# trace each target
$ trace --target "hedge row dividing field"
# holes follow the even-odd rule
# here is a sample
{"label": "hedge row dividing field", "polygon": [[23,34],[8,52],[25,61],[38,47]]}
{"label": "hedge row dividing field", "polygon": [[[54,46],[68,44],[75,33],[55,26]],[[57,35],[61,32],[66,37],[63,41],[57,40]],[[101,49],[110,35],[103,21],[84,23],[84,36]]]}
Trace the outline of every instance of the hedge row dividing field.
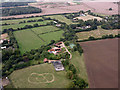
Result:
{"label": "hedge row dividing field", "polygon": [[76,33],[77,37],[78,35],[78,40],[82,40],[87,39],[91,36],[96,38],[100,38],[104,35],[108,35],[112,34],[113,35],[117,35],[119,30],[115,29],[117,30],[106,30],[99,27],[98,28],[97,30],[83,32]]}
{"label": "hedge row dividing field", "polygon": [[19,22],[24,21],[33,20],[42,19],[42,17],[35,17],[33,18],[28,18],[20,19],[8,20],[4,20],[3,19],[2,24],[8,23],[6,24],[19,24]]}
{"label": "hedge row dividing field", "polygon": [[22,28],[26,25],[35,25],[33,24],[45,25],[53,20],[44,20],[46,21],[34,22],[26,23],[16,24],[10,25],[2,26],[2,30],[11,28],[15,29],[20,28]]}
{"label": "hedge row dividing field", "polygon": [[[14,32],[14,34],[18,42],[20,49],[20,50],[22,54],[27,51],[30,51],[31,49],[35,49],[39,48],[43,45],[49,44],[51,40],[59,40],[59,39],[64,37],[62,35],[64,31],[60,30],[61,31],[54,31],[56,30],[60,29],[59,28],[52,26],[44,26],[42,27],[41,27],[29,29],[17,31]],[[47,32],[49,33],[43,34],[40,33],[44,33]],[[49,32],[52,31],[54,32]],[[40,34],[42,35],[39,35]]]}

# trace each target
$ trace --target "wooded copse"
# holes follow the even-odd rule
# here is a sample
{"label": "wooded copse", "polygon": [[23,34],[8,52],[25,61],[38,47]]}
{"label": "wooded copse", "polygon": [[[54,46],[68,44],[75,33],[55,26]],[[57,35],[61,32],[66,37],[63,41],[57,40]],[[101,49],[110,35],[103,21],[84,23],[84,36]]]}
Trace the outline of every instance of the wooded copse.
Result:
{"label": "wooded copse", "polygon": [[41,13],[43,11],[41,9],[34,7],[29,6],[27,7],[20,7],[10,8],[6,8],[2,9],[2,16],[10,16],[15,15],[28,14],[37,13]]}

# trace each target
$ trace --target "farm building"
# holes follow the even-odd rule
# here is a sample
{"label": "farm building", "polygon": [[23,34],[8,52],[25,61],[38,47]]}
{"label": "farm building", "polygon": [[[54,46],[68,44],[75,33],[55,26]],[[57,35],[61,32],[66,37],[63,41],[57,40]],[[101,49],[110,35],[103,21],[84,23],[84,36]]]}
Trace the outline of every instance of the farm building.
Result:
{"label": "farm building", "polygon": [[53,61],[52,63],[56,71],[60,71],[64,70],[64,68],[61,62],[62,61]]}

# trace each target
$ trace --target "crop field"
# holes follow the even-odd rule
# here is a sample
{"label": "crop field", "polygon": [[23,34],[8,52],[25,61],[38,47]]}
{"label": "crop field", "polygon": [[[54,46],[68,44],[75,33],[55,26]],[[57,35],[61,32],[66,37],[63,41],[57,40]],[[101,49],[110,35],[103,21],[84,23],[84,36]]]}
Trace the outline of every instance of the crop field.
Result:
{"label": "crop field", "polygon": [[68,19],[62,15],[53,15],[51,16],[45,16],[47,17],[51,17],[49,18],[60,20],[58,21],[64,22],[69,25],[69,24],[73,24],[73,22],[69,19]]}
{"label": "crop field", "polygon": [[77,33],[78,39],[78,40],[82,40],[87,39],[91,36],[95,37],[96,38],[100,38],[104,35],[111,35],[109,34],[117,35],[119,30],[115,29],[117,30],[106,30],[99,27],[97,28],[99,29],[91,31],[81,32]]}
{"label": "crop field", "polygon": [[70,60],[72,64],[76,67],[77,71],[79,77],[82,78],[87,82],[88,82],[88,78],[85,64],[83,54],[80,56],[81,55],[77,52],[73,52],[72,55],[72,59]]}
{"label": "crop field", "polygon": [[102,20],[102,18],[93,16],[91,15],[88,15],[84,16],[76,17],[77,19],[81,19],[85,21],[93,19],[97,19],[98,21],[101,20]]}
{"label": "crop field", "polygon": [[[58,40],[63,37],[62,35],[64,31],[60,30],[61,31],[54,31],[56,30],[60,29],[59,28],[52,26],[44,26],[42,27],[41,27],[29,29],[17,31],[14,32],[14,34],[18,42],[20,49],[21,53],[23,53],[27,51],[30,51],[31,49],[35,49],[39,48],[43,45],[45,45],[49,43],[50,43],[51,40]],[[52,31],[54,32],[49,32]],[[46,34],[41,34],[44,33]]]}
{"label": "crop field", "polygon": [[82,47],[84,51],[84,55],[85,63],[87,70],[89,81],[90,88],[118,88],[118,39],[116,38],[114,39],[110,39],[94,41],[84,42],[80,42],[80,44]]}
{"label": "crop field", "polygon": [[53,21],[51,20],[44,20],[46,21],[34,22],[26,23],[16,24],[10,25],[2,26],[2,30],[11,28],[15,29],[24,27],[26,25],[35,25],[33,24],[43,25],[48,24],[46,23]]}
{"label": "crop field", "polygon": [[15,87],[16,88],[63,88],[67,87],[67,86],[70,82],[70,80],[66,78],[66,72],[64,71],[56,72],[53,65],[51,64],[49,64],[45,63],[47,64],[42,64],[28,67],[23,69],[14,71],[10,76],[10,78],[12,82],[12,83]]}

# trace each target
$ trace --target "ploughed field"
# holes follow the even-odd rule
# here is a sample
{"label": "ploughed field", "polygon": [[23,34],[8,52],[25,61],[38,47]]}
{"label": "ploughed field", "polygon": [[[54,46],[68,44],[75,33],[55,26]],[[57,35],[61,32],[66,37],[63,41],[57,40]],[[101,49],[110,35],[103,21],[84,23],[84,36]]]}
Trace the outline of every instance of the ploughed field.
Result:
{"label": "ploughed field", "polygon": [[54,66],[51,64],[46,64],[48,63],[44,64],[32,66],[22,69],[14,71],[10,76],[10,79],[12,83],[15,88],[66,88],[70,82],[70,80],[66,78],[66,72],[64,71],[56,72]]}
{"label": "ploughed field", "polygon": [[118,40],[117,38],[115,39],[110,39],[94,41],[82,42],[80,44],[82,47],[84,51],[84,55],[86,67],[87,69],[88,77],[90,88],[117,88],[118,86]]}
{"label": "ploughed field", "polygon": [[64,31],[59,29],[59,28],[52,26],[44,26],[40,27],[29,29],[17,31],[14,31],[14,33],[15,37],[18,42],[18,43],[21,53],[23,53],[27,51],[31,51],[29,50],[34,49],[40,48],[42,45],[46,45],[50,43],[52,39],[53,40],[60,40],[58,39],[63,38],[63,35],[62,35]]}

